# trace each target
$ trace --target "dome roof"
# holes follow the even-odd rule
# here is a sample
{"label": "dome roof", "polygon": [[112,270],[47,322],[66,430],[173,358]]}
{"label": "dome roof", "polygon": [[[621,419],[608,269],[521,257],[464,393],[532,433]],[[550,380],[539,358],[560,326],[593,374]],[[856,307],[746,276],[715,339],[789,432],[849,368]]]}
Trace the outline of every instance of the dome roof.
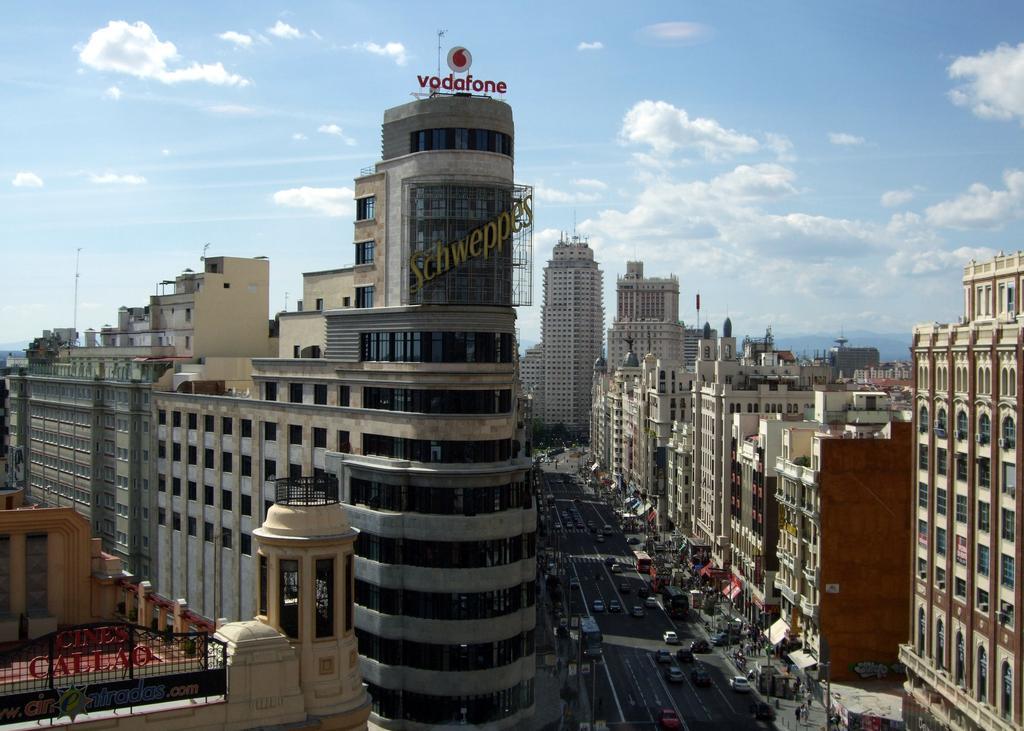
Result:
{"label": "dome roof", "polygon": [[622,366],[625,367],[632,367],[634,368],[639,367],[639,361],[637,355],[631,350],[625,354],[623,359]]}
{"label": "dome roof", "polygon": [[732,325],[731,320],[728,316],[723,325],[723,337],[732,337]]}
{"label": "dome roof", "polygon": [[711,328],[709,322],[706,321],[703,327],[703,336],[702,334],[703,339],[711,339]]}

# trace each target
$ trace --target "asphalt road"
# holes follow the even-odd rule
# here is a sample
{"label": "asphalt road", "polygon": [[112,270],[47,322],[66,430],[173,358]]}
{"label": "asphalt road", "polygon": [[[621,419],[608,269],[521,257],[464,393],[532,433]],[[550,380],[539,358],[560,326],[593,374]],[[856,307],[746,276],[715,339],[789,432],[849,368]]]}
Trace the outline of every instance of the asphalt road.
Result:
{"label": "asphalt road", "polygon": [[[646,608],[642,618],[632,616],[629,609],[644,602],[636,594],[645,581],[633,568],[632,548],[618,527],[613,508],[589,493],[585,494],[575,475],[575,466],[560,462],[557,471],[552,463],[542,465],[547,493],[555,496],[555,512],[548,511],[552,522],[550,541],[567,557],[567,576],[563,576],[565,591],[571,596],[573,612],[596,617],[603,636],[603,660],[596,665],[596,673],[579,676],[587,684],[588,696],[595,699],[596,717],[621,728],[653,729],[659,709],[674,708],[690,731],[733,729],[764,729],[770,725],[754,720],[749,706],[758,698],[753,694],[740,694],[731,689],[727,680],[736,672],[721,648],[696,657],[712,677],[712,687],[695,688],[690,679],[692,664],[681,664],[685,680],[671,684],[663,677],[666,666],[655,663],[655,650],[679,648],[663,644],[663,631],[676,630],[684,648],[694,639],[707,639],[707,634],[698,620],[672,621],[662,608]],[[594,599],[621,601],[623,612],[593,612]],[[586,525],[592,520],[600,531],[606,524],[614,531],[601,542]],[[613,574],[604,559],[611,556],[626,566],[622,574]],[[579,580],[579,590],[568,590],[570,577]],[[584,527],[578,527],[577,510]],[[582,713],[581,720],[588,718],[590,713]]]}

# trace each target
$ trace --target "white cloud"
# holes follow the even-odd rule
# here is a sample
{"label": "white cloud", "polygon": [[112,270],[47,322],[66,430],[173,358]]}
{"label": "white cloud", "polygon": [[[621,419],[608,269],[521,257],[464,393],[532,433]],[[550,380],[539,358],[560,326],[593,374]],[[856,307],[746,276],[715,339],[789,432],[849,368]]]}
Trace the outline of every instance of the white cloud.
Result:
{"label": "white cloud", "polygon": [[101,174],[89,174],[89,181],[96,184],[112,184],[139,185],[147,183],[146,178],[140,175],[128,174],[119,175],[111,172]]}
{"label": "white cloud", "polygon": [[239,47],[246,48],[250,47],[253,41],[252,36],[234,31],[227,31],[218,35],[220,39],[234,44]]}
{"label": "white cloud", "polygon": [[981,261],[992,258],[996,253],[993,249],[985,247],[960,247],[951,251],[937,248],[925,250],[907,251],[897,251],[886,260],[886,266],[893,275],[909,275],[918,276],[938,273],[949,269],[961,271],[970,260]]}
{"label": "white cloud", "polygon": [[588,178],[578,178],[572,180],[571,183],[579,187],[584,187],[605,190],[608,188],[607,184],[600,180]]}
{"label": "white cloud", "polygon": [[353,190],[347,187],[335,188],[316,188],[304,186],[303,187],[284,190],[273,193],[273,200],[275,204],[288,207],[308,209],[320,214],[332,217],[338,217],[353,214]]}
{"label": "white cloud", "polygon": [[382,45],[372,42],[363,42],[350,47],[356,50],[360,50],[368,52],[375,55],[386,57],[393,59],[397,65],[404,66],[408,59],[405,47],[401,42],[388,42]]}
{"label": "white cloud", "polygon": [[884,192],[880,199],[881,205],[885,207],[895,207],[903,205],[907,203],[913,199],[915,195],[914,189],[904,189],[900,190],[892,190]]}
{"label": "white cloud", "polygon": [[104,98],[111,99],[116,101],[120,99],[123,95],[121,90],[116,86],[110,86],[103,94]]}
{"label": "white cloud", "polygon": [[535,194],[538,200],[546,203],[559,204],[592,203],[600,199],[600,195],[596,193],[588,193],[580,191],[568,192],[539,185],[535,187]]}
{"label": "white cloud", "polygon": [[299,141],[307,140],[308,139],[306,135],[300,132],[292,133],[292,140]]}
{"label": "white cloud", "polygon": [[39,188],[45,186],[43,181],[37,174],[27,171],[19,171],[12,180],[11,183],[14,187],[22,187]]}
{"label": "white cloud", "polygon": [[796,158],[793,152],[793,143],[787,136],[775,133],[765,133],[764,147],[776,153],[776,159],[780,162],[793,162]]}
{"label": "white cloud", "polygon": [[171,156],[172,152],[171,150],[167,148],[163,148],[161,151],[162,156],[166,157]]}
{"label": "white cloud", "polygon": [[589,42],[583,41],[578,44],[577,49],[579,51],[601,50],[605,47],[601,41],[597,41]]}
{"label": "white cloud", "polygon": [[357,143],[354,139],[345,135],[342,128],[337,125],[332,123],[333,124],[322,125],[318,128],[318,132],[329,135],[338,137],[344,141],[346,145],[354,146]]}
{"label": "white cloud", "polygon": [[691,119],[685,110],[663,101],[645,100],[637,103],[626,113],[620,135],[626,142],[648,144],[656,154],[666,154],[682,148],[698,148],[708,160],[721,159],[735,154],[755,152],[759,147],[758,141],[752,137],[723,127],[716,120],[698,117]]}
{"label": "white cloud", "polygon": [[711,28],[700,23],[680,21],[664,22],[645,26],[642,30],[643,35],[659,43],[674,45],[690,45],[703,41],[711,36]]}
{"label": "white cloud", "polygon": [[831,144],[842,146],[855,146],[863,144],[866,140],[862,137],[843,132],[829,132],[828,137]]}
{"label": "white cloud", "polygon": [[323,40],[322,36],[315,30],[311,29],[309,32],[311,36],[317,40]]}
{"label": "white cloud", "polygon": [[280,20],[278,20],[273,27],[266,29],[269,34],[281,39],[298,39],[303,37],[303,33],[296,28]]}
{"label": "white cloud", "polygon": [[998,228],[1006,223],[1016,219],[1024,218],[1024,170],[1006,170],[1003,174],[1003,180],[1006,186],[1005,190],[993,190],[981,183],[973,183],[965,193],[951,200],[941,202],[926,209],[925,213],[928,223],[936,226],[963,229],[974,228]]}
{"label": "white cloud", "polygon": [[250,106],[235,104],[220,104],[207,107],[207,111],[220,115],[227,116],[255,116],[259,114],[259,110]]}
{"label": "white cloud", "polygon": [[250,82],[243,77],[228,72],[220,62],[213,64],[193,63],[188,67],[169,69],[168,64],[179,59],[176,47],[171,41],[161,42],[150,27],[140,20],[133,24],[121,20],[109,22],[107,26],[93,32],[79,54],[80,61],[87,66],[96,70],[123,73],[144,79],[154,79],[166,84],[172,84],[187,81],[203,81],[214,85],[231,86],[247,86]]}
{"label": "white cloud", "polygon": [[980,53],[976,56],[960,56],[948,68],[949,78],[964,80],[963,84],[949,93],[951,101],[958,106],[969,107],[974,114],[982,118],[1006,120],[1017,117],[1024,126],[1024,41],[1015,47],[1003,44],[992,50]]}

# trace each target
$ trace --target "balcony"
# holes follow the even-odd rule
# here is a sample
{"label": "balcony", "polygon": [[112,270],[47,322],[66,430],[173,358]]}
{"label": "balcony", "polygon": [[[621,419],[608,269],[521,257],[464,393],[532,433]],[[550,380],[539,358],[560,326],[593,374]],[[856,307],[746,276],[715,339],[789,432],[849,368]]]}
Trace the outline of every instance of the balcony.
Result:
{"label": "balcony", "polygon": [[785,581],[778,577],[776,577],[774,583],[774,587],[778,589],[782,595],[784,597],[791,603],[796,603],[798,599],[797,593],[792,589],[789,586]]}
{"label": "balcony", "polygon": [[796,464],[794,461],[787,460],[780,456],[776,458],[775,468],[777,472],[795,481],[799,481],[808,486],[812,486],[817,484],[817,473],[809,467]]}
{"label": "balcony", "polygon": [[820,568],[813,568],[805,566],[802,572],[806,581],[813,586],[817,587],[820,579]]}
{"label": "balcony", "polygon": [[291,478],[281,478],[274,482],[275,503],[283,505],[300,506],[312,506],[331,505],[339,503],[339,487],[337,478],[332,475]]}
{"label": "balcony", "polygon": [[801,611],[805,616],[815,622],[818,622],[820,615],[820,608],[818,604],[809,600],[804,597],[801,597],[799,603]]}

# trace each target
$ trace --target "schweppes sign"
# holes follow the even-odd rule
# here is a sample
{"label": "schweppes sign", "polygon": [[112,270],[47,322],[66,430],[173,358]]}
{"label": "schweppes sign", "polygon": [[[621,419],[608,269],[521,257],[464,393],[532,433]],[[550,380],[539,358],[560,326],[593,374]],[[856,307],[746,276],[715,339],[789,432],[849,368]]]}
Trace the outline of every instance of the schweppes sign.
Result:
{"label": "schweppes sign", "polygon": [[510,236],[533,225],[532,193],[514,202],[510,211],[504,211],[496,217],[469,232],[466,236],[448,244],[437,241],[433,249],[415,251],[411,253],[408,260],[409,268],[416,280],[410,286],[410,295],[420,291],[427,283],[460,266],[471,259],[481,258],[485,259],[503,252],[503,248]]}

